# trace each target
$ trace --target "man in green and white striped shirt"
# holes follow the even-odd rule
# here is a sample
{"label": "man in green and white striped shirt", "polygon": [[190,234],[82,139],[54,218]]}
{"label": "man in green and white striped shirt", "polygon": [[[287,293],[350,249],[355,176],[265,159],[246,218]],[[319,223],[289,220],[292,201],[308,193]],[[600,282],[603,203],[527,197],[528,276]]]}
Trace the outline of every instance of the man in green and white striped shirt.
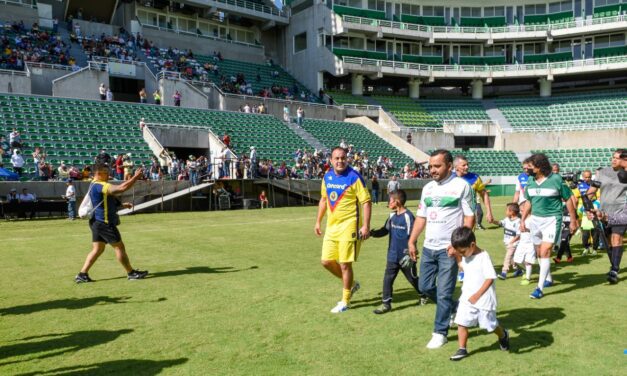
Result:
{"label": "man in green and white striped shirt", "polygon": [[[543,297],[543,289],[552,285],[552,278],[550,274],[550,256],[554,245],[560,241],[563,212],[563,202],[565,202],[571,220],[570,225],[570,232],[574,234],[578,227],[578,222],[574,206],[571,199],[572,191],[565,185],[561,176],[552,172],[552,167],[547,157],[543,154],[534,154],[525,161],[530,166],[527,172],[530,176],[525,191],[525,197],[530,204],[523,206],[521,225],[521,233],[530,230],[539,261],[540,269],[538,286],[529,296],[534,299],[539,299]],[[526,229],[525,222],[526,218],[530,216],[530,228]]]}

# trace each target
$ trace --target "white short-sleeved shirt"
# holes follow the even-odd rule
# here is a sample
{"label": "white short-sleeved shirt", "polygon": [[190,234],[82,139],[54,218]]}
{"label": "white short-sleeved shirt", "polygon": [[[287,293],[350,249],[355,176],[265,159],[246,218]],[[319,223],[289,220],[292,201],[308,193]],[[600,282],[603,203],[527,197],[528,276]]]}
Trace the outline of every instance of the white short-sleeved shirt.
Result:
{"label": "white short-sleeved shirt", "polygon": [[68,199],[70,201],[76,201],[76,193],[75,188],[73,185],[69,185],[66,190],[66,195],[65,195]]}
{"label": "white short-sleeved shirt", "polygon": [[[513,220],[509,218],[505,218],[499,222],[502,227],[503,227],[504,233],[503,241],[505,245],[508,245],[512,238],[516,237],[516,236],[520,235],[520,218],[514,218]],[[518,243],[518,241],[513,244],[515,247]]]}
{"label": "white short-sleeved shirt", "polygon": [[474,216],[475,199],[473,190],[466,181],[458,177],[452,175],[440,182],[434,181],[429,182],[423,189],[419,206],[417,212],[417,216],[426,218],[426,223],[424,247],[434,250],[446,249],[450,244],[451,236],[454,230],[463,225],[464,216]]}
{"label": "white short-sleeved shirt", "polygon": [[488,252],[484,250],[478,254],[468,257],[463,257],[461,262],[464,272],[464,282],[462,286],[462,291],[460,301],[470,305],[478,309],[492,311],[496,310],[497,302],[494,282],[475,304],[472,304],[467,300],[478,291],[487,279],[496,279],[496,273]]}
{"label": "white short-sleeved shirt", "polygon": [[531,219],[527,218],[525,222],[525,225],[528,231],[520,233],[520,238],[517,247],[523,249],[529,249],[534,250],[533,238],[531,232],[529,231],[531,224]]}

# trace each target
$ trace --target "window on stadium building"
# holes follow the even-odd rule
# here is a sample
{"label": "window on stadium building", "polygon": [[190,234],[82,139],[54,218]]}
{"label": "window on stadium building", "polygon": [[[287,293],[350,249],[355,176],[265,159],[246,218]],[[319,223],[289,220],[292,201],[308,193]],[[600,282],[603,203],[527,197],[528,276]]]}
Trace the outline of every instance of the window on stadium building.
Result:
{"label": "window on stadium building", "polygon": [[[598,7],[608,5],[618,4],[622,1],[620,0],[596,0],[595,3],[595,7]],[[624,0],[623,2],[625,2]]]}
{"label": "window on stadium building", "polygon": [[300,52],[306,50],[307,48],[307,34],[308,33],[304,32],[294,36],[294,53]]}
{"label": "window on stadium building", "polygon": [[530,5],[525,5],[525,15],[527,15],[546,14],[546,4],[528,4]]}
{"label": "window on stadium building", "polygon": [[488,7],[484,8],[484,17],[504,17],[505,15],[505,7],[501,6],[500,7],[496,6],[497,7]]}
{"label": "window on stadium building", "polygon": [[525,42],[523,52],[524,50],[525,55],[541,54],[545,53],[545,48],[544,43],[526,43]]}
{"label": "window on stadium building", "polygon": [[461,10],[461,16],[464,17],[471,17],[480,18],[481,16],[481,8],[479,7],[462,7]]}
{"label": "window on stadium building", "polygon": [[444,16],[444,7],[442,6],[423,6],[423,16]]}
{"label": "window on stadium building", "polygon": [[570,52],[572,49],[572,42],[569,40],[565,41],[555,41],[551,44],[548,47],[548,53]]}
{"label": "window on stadium building", "polygon": [[385,11],[385,1],[381,0],[368,0],[368,9],[375,10]]}
{"label": "window on stadium building", "polygon": [[411,4],[402,4],[402,12],[403,14],[412,15],[418,15],[419,13],[420,7],[419,5]]}
{"label": "window on stadium building", "polygon": [[484,47],[484,56],[504,56],[505,54],[505,49],[506,49],[505,45],[492,45],[494,46]]}

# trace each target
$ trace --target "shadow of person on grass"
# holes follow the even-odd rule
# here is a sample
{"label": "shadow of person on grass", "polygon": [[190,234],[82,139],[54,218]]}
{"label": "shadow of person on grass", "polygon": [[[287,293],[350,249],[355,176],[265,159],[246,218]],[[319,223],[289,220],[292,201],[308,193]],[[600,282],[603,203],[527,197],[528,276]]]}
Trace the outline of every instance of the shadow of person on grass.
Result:
{"label": "shadow of person on grass", "polygon": [[[57,356],[110,342],[116,340],[120,335],[131,333],[133,329],[122,329],[114,331],[101,330],[81,331],[66,333],[51,334],[43,336],[30,337],[19,340],[21,343],[7,345],[0,347],[0,360],[21,357],[21,359],[10,361],[0,362],[0,366],[10,364],[30,361],[34,359],[44,359]],[[37,341],[32,341],[32,339],[44,339]]]}
{"label": "shadow of person on grass", "polygon": [[244,271],[249,270],[258,269],[258,266],[252,266],[248,268],[242,269],[235,269],[232,267],[216,267],[214,268],[206,266],[200,266],[196,267],[186,267],[185,269],[175,270],[160,272],[149,274],[147,278],[153,278],[168,277],[185,275],[194,274],[207,274],[226,273],[230,273]]}
{"label": "shadow of person on grass", "polygon": [[[412,307],[416,307],[419,300],[419,294],[413,289],[409,288],[394,290],[392,305],[394,311],[396,311]],[[352,300],[351,305],[351,309],[354,309],[370,307],[376,307],[382,304],[381,293],[379,293],[376,297],[358,300]],[[401,305],[399,304],[408,302],[408,304]]]}
{"label": "shadow of person on grass", "polygon": [[76,376],[81,375],[138,375],[138,374],[151,376],[160,374],[165,369],[186,363],[189,358],[177,358],[179,359],[163,360],[159,361],[139,359],[132,359],[118,360],[92,364],[59,368],[48,371],[42,371],[19,374],[18,376],[51,375]]}
{"label": "shadow of person on grass", "polygon": [[130,297],[119,297],[98,296],[94,297],[75,299],[76,298],[55,300],[43,302],[12,307],[6,308],[0,308],[0,316],[7,315],[16,315],[27,314],[56,309],[65,309],[70,310],[87,308],[99,304],[113,304],[126,303]]}
{"label": "shadow of person on grass", "polygon": [[555,289],[552,288],[545,291],[548,298],[548,296],[566,293],[576,290],[603,284],[607,282],[607,274],[583,274],[576,272],[560,273],[556,273],[553,277],[555,282]]}
{"label": "shadow of person on grass", "polygon": [[[528,353],[538,349],[548,347],[555,341],[552,332],[543,330],[536,330],[549,325],[566,317],[562,308],[556,307],[549,308],[521,308],[509,310],[497,313],[497,318],[499,322],[505,329],[509,330],[510,336],[510,352],[517,354]],[[488,333],[484,330],[473,329],[471,336],[482,335],[488,335],[494,337],[494,344],[485,346],[472,351],[472,355],[487,351],[499,351],[499,345],[494,334]],[[457,341],[457,336],[453,336],[452,340]]]}

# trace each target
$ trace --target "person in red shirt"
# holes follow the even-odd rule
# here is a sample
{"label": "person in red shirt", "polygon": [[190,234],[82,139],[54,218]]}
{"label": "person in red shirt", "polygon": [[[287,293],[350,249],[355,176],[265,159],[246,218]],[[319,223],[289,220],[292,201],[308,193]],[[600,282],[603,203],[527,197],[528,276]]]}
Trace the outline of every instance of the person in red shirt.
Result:
{"label": "person in red shirt", "polygon": [[229,148],[230,148],[230,143],[231,139],[229,135],[225,132],[223,137],[222,140],[226,147]]}
{"label": "person in red shirt", "polygon": [[263,209],[265,204],[266,209],[267,208],[268,208],[269,203],[265,190],[262,190],[261,194],[259,196],[260,205],[261,209]]}
{"label": "person in red shirt", "polygon": [[116,159],[115,164],[115,179],[118,180],[123,180],[124,172],[123,159],[123,155],[119,154]]}

